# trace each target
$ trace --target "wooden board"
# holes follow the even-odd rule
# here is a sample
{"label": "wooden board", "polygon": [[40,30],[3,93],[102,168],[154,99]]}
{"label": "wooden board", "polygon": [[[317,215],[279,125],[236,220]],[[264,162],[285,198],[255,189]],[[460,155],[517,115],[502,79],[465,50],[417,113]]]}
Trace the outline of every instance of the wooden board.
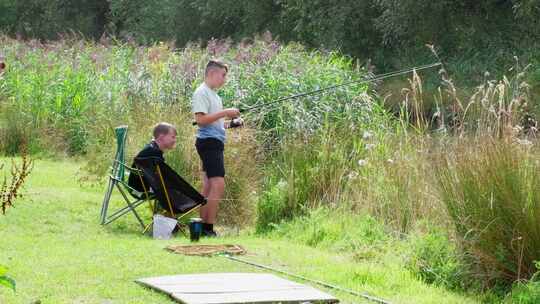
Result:
{"label": "wooden board", "polygon": [[212,273],[208,274],[178,275],[138,279],[136,282],[170,295],[174,299],[181,303],[190,304],[210,304],[259,303],[263,304],[270,303],[339,303],[335,297],[309,286],[290,281],[270,274],[250,273]]}

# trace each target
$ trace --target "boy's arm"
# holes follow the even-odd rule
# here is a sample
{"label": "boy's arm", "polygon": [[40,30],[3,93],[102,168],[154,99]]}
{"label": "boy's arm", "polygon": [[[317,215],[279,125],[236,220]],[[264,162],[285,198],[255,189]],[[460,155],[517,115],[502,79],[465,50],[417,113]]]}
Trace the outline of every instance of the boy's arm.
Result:
{"label": "boy's arm", "polygon": [[195,115],[195,120],[198,125],[207,125],[212,123],[222,118],[226,117],[231,118],[235,118],[239,116],[240,114],[239,110],[234,108],[229,108],[210,114],[206,114],[203,112],[196,112]]}
{"label": "boy's arm", "polygon": [[192,111],[194,114],[195,122],[200,126],[211,124],[216,121],[220,119],[225,117],[234,118],[240,114],[238,109],[232,108],[225,109],[214,113],[209,113],[209,107],[210,103],[207,96],[200,92],[196,91],[193,96],[192,103]]}

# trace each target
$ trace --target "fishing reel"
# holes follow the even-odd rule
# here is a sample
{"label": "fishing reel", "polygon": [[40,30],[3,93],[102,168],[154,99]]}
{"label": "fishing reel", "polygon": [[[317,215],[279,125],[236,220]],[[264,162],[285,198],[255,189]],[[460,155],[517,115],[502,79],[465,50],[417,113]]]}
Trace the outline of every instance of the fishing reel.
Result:
{"label": "fishing reel", "polygon": [[232,119],[229,123],[229,128],[233,128],[242,127],[244,124],[244,120],[240,117],[239,117]]}

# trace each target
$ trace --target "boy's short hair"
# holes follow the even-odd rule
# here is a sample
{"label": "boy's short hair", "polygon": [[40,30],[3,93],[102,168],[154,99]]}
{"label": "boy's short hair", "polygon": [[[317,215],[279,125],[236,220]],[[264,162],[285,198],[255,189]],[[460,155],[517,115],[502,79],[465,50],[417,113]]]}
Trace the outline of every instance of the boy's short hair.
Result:
{"label": "boy's short hair", "polygon": [[217,59],[211,59],[207,64],[205,70],[205,76],[207,76],[210,70],[216,68],[225,69],[226,72],[228,72],[228,65],[221,61]]}
{"label": "boy's short hair", "polygon": [[154,139],[156,139],[161,135],[167,135],[172,129],[175,133],[176,134],[177,133],[176,129],[172,124],[165,122],[160,122],[155,125],[153,129],[153,135]]}

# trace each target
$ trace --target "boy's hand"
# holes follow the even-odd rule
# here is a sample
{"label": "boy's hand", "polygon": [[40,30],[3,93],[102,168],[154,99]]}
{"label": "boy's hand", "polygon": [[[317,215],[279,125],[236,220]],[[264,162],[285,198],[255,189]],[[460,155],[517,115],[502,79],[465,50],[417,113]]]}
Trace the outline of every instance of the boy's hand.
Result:
{"label": "boy's hand", "polygon": [[229,122],[229,128],[233,128],[242,127],[244,123],[243,119],[240,117],[234,119]]}
{"label": "boy's hand", "polygon": [[240,116],[240,111],[238,109],[234,108],[230,108],[223,110],[226,116],[227,117],[232,119],[237,117]]}

